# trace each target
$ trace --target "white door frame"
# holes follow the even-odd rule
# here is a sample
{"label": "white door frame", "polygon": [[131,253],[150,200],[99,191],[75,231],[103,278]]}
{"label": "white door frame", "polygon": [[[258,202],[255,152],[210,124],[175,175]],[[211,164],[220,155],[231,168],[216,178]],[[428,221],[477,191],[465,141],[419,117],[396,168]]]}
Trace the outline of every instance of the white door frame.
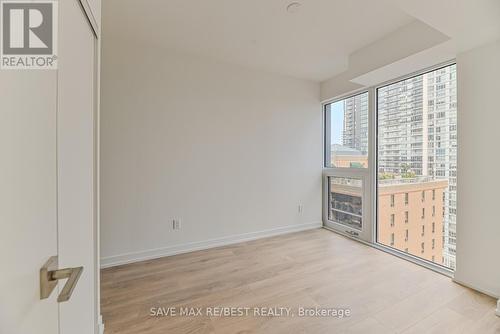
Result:
{"label": "white door frame", "polygon": [[[93,284],[95,288],[93,292],[93,305],[92,313],[93,322],[92,326],[94,330],[93,334],[103,333],[104,328],[100,314],[100,238],[99,177],[99,159],[100,155],[99,151],[100,145],[99,127],[100,113],[100,70],[100,31],[99,26],[92,11],[92,7],[87,0],[64,0],[67,1],[76,1],[76,5],[81,9],[82,18],[86,21],[93,38],[93,80],[92,93],[93,99],[92,122],[93,132],[92,137],[93,141],[92,164],[92,180],[93,184],[92,213],[93,220],[92,233],[93,263]],[[61,323],[61,319],[59,319],[60,323],[60,330],[65,332],[72,330],[68,326],[68,320],[64,327]],[[64,313],[60,311],[60,317],[70,313]],[[71,317],[76,316],[72,310]]]}

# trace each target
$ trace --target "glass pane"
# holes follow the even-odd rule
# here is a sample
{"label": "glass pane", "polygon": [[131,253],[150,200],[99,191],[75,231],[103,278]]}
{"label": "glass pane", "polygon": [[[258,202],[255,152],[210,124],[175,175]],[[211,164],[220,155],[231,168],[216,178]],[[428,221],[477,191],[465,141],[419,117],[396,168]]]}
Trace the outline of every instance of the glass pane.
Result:
{"label": "glass pane", "polygon": [[325,132],[330,134],[326,141],[327,158],[326,163],[327,167],[368,168],[368,92],[351,97],[326,105],[326,110],[329,121],[326,125],[330,130]]}
{"label": "glass pane", "polygon": [[428,73],[404,80],[381,88],[377,91],[378,113],[378,242],[398,249],[453,269],[455,268],[456,207],[457,137],[457,111],[456,66],[452,65]]}
{"label": "glass pane", "polygon": [[363,185],[361,179],[346,177],[329,177],[329,220],[355,229],[362,230],[362,201]]}

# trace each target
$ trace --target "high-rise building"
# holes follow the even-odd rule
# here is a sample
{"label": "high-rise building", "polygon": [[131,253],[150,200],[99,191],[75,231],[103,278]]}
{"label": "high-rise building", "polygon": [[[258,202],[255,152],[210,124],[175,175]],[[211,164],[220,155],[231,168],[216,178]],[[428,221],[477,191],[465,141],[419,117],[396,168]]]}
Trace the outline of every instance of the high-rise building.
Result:
{"label": "high-rise building", "polygon": [[360,94],[351,98],[344,100],[344,117],[342,139],[344,146],[360,151],[362,155],[367,155],[368,149],[368,94]]}
{"label": "high-rise building", "polygon": [[448,184],[443,194],[443,265],[455,269],[456,238],[456,220],[457,120],[456,65],[451,65],[422,75],[411,78],[378,89],[378,171],[380,175],[415,177],[423,176],[438,180],[447,180]]}
{"label": "high-rise building", "polygon": [[457,181],[457,98],[456,75],[456,65],[452,65],[429,73],[427,77],[427,90],[428,92],[427,101],[429,113],[429,129],[428,140],[429,144],[428,161],[428,174],[432,176],[436,179],[447,179],[449,184],[444,194],[444,245],[443,256],[445,265],[454,269],[456,262],[456,219],[457,203],[456,199]]}

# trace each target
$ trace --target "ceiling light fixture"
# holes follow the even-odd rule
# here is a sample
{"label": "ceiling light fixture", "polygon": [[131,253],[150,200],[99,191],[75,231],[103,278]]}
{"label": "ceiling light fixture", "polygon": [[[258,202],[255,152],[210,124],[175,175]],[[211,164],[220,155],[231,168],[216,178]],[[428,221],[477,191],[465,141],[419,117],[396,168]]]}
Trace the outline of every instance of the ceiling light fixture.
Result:
{"label": "ceiling light fixture", "polygon": [[300,2],[293,2],[289,4],[288,5],[286,8],[287,12],[291,13],[295,13],[298,12],[298,11],[302,5]]}

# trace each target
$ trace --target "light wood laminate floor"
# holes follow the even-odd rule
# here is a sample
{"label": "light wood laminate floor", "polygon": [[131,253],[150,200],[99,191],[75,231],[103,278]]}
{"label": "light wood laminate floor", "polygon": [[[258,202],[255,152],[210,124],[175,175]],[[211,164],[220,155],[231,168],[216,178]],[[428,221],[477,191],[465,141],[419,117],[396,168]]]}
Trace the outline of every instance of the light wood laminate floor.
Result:
{"label": "light wood laminate floor", "polygon": [[[247,242],[234,245],[120,266],[102,270],[102,311],[107,334],[230,333],[305,333],[309,334],[344,333],[500,333],[500,318],[495,316],[495,300],[489,297],[453,283],[449,278],[383,252],[323,229],[319,229]],[[151,307],[290,307],[294,313],[301,307],[343,308],[351,309],[351,316],[342,319],[311,317],[262,317],[250,315],[245,317],[222,317],[202,315],[194,317],[150,317]]]}

